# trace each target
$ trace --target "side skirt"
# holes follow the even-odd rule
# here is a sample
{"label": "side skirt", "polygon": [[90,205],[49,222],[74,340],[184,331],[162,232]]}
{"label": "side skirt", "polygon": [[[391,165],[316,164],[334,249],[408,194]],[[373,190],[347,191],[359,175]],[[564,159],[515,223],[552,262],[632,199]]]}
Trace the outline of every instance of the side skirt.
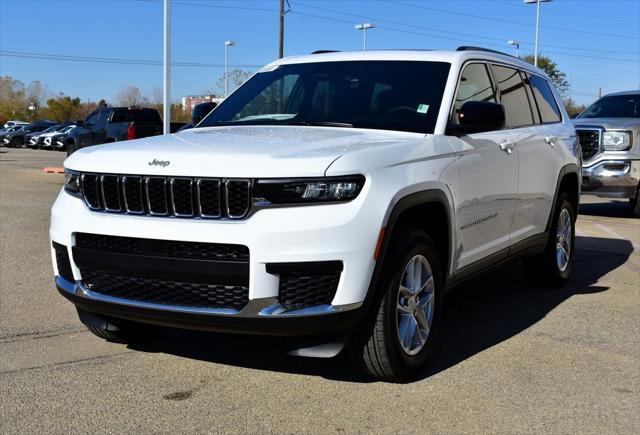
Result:
{"label": "side skirt", "polygon": [[463,282],[487,271],[510,263],[526,257],[543,253],[547,244],[549,233],[545,232],[540,234],[530,237],[498,252],[486,258],[477,261],[461,269],[448,278],[445,290],[448,290],[457,286]]}

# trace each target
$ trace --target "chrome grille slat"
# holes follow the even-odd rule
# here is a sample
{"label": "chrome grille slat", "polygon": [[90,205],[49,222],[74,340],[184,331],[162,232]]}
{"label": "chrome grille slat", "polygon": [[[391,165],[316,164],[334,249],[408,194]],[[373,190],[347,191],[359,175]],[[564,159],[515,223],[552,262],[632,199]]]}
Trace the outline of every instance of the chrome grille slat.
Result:
{"label": "chrome grille slat", "polygon": [[167,182],[165,177],[146,177],[145,182],[147,202],[149,214],[156,216],[165,216],[169,214],[169,209],[166,197],[167,190],[166,187]]}
{"label": "chrome grille slat", "polygon": [[229,179],[130,175],[83,173],[81,177],[81,191],[86,206],[93,211],[139,215],[164,216],[184,218],[226,219],[240,220],[247,217],[251,211],[252,197],[252,179]]}
{"label": "chrome grille slat", "polygon": [[225,207],[227,216],[231,219],[241,219],[248,213],[250,206],[250,190],[251,184],[250,180],[226,180],[225,185]]}
{"label": "chrome grille slat", "polygon": [[196,184],[196,203],[198,215],[201,217],[210,218],[221,218],[221,199],[220,180],[214,179],[197,179]]}
{"label": "chrome grille slat", "polygon": [[102,175],[100,178],[100,189],[102,196],[102,202],[106,211],[113,212],[118,212],[122,211],[119,183],[120,184],[118,175]]}
{"label": "chrome grille slat", "polygon": [[122,187],[125,212],[133,214],[144,214],[143,191],[142,176],[122,176]]}
{"label": "chrome grille slat", "polygon": [[[193,198],[193,180],[190,178],[177,178],[170,178],[169,184],[170,186],[169,193],[170,191],[171,207],[173,215],[179,217],[193,217],[194,213]],[[188,207],[186,206],[188,202]]]}

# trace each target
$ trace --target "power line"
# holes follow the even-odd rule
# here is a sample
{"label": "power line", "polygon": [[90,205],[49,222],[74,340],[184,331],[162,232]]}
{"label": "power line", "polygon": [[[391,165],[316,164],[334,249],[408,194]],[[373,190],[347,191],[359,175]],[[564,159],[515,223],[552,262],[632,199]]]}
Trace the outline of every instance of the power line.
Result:
{"label": "power line", "polygon": [[[422,9],[437,12],[486,20],[511,24],[533,27],[535,26],[534,24],[498,18],[453,11],[421,5],[416,5],[394,0],[380,0],[387,3],[399,5],[407,7]],[[540,26],[540,27],[554,30],[577,33],[584,34],[588,34],[600,36],[630,39],[640,39],[640,37],[626,35],[595,32],[563,27],[546,26]]]}
{"label": "power line", "polygon": [[[460,42],[468,43],[469,39],[463,39],[432,34],[416,31],[395,28],[387,26],[377,26],[378,29],[421,36],[455,41]],[[619,62],[626,62],[637,63],[637,60],[633,59],[614,58],[599,56],[593,56],[581,54],[574,54],[562,52],[546,50],[545,53],[562,55],[581,58],[590,58],[602,60],[609,60]],[[290,12],[292,14],[345,23],[352,24],[352,21],[338,18],[304,12],[301,12],[296,10]],[[482,44],[497,47],[504,48],[504,44],[489,43],[485,42]]]}
{"label": "power line", "polygon": [[[118,58],[93,57],[85,56],[61,55],[57,54],[0,50],[0,56],[22,58],[49,60],[78,62],[95,63],[120,64],[154,66],[159,66],[164,65],[162,61],[136,59]],[[224,68],[224,64],[195,62],[186,62],[176,61],[171,63],[172,66],[183,67]],[[234,64],[229,66],[237,68],[258,68],[263,65],[249,64]]]}
{"label": "power line", "polygon": [[[378,21],[406,27],[420,29],[442,33],[464,36],[470,38],[497,41],[502,43],[498,45],[504,48],[504,42],[509,38],[500,38],[485,36],[480,37],[473,34],[451,31],[419,25],[404,23],[383,18],[350,13],[322,7],[314,6],[303,3],[297,2],[297,6],[300,7],[309,8],[341,15]],[[611,50],[601,50],[597,49],[573,47],[545,44],[546,47],[592,52],[597,52],[617,54],[640,54],[640,52],[619,51]],[[522,45],[532,46],[534,44],[524,43]],[[466,40],[455,39],[459,41],[468,41]]]}

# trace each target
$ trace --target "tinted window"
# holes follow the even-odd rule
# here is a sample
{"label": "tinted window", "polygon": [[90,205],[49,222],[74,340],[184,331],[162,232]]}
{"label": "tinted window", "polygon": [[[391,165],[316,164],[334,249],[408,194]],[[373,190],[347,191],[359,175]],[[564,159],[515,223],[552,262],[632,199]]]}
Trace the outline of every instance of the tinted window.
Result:
{"label": "tinted window", "polygon": [[131,109],[119,109],[114,112],[111,122],[115,123],[118,122],[151,122],[158,123],[162,122],[159,113],[155,110]]}
{"label": "tinted window", "polygon": [[317,125],[337,123],[356,128],[367,128],[433,133],[450,65],[448,63],[407,61],[344,61],[282,65],[274,70],[261,72],[254,76],[225,100],[200,123],[199,127],[227,125]]}
{"label": "tinted window", "polygon": [[552,123],[561,121],[562,116],[547,80],[535,75],[532,75],[528,78],[530,83],[541,119],[542,123]]}
{"label": "tinted window", "polygon": [[93,124],[97,121],[99,113],[99,112],[96,111],[89,115],[89,116],[86,121],[87,126],[88,125]]}
{"label": "tinted window", "polygon": [[599,118],[603,117],[622,118],[640,118],[640,94],[630,95],[607,96],[597,101],[581,114],[578,118]]}
{"label": "tinted window", "polygon": [[463,104],[469,101],[477,101],[496,102],[494,90],[485,64],[478,63],[467,65],[464,69],[461,75],[454,104],[454,109],[451,115],[451,122],[457,124],[459,121],[458,116]]}
{"label": "tinted window", "polygon": [[500,66],[492,65],[494,75],[500,94],[501,102],[504,106],[506,119],[505,126],[509,128],[524,126],[533,124],[532,112],[527,97],[524,84],[518,70]]}

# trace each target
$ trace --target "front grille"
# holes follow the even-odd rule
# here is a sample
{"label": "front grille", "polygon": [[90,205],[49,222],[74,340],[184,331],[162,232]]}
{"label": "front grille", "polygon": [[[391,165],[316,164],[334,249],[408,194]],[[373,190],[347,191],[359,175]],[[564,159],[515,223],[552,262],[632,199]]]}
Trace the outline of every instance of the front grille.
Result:
{"label": "front grille", "polygon": [[584,162],[592,158],[599,152],[600,148],[600,130],[588,129],[583,130],[576,130],[580,143],[582,150],[582,155]]}
{"label": "front grille", "polygon": [[278,298],[280,304],[286,309],[298,309],[320,305],[331,304],[336,292],[340,277],[340,272],[324,274],[311,274],[303,272],[292,272],[280,275],[279,297]]}
{"label": "front grille", "polygon": [[70,261],[67,248],[66,246],[53,242],[52,245],[54,249],[55,254],[56,264],[58,271],[59,276],[70,282],[75,282],[73,275]]}
{"label": "front grille", "polygon": [[184,218],[197,217],[215,219],[241,219],[247,216],[251,208],[251,180],[178,177],[102,174],[84,173],[81,177],[82,195],[87,206],[94,211],[160,216],[172,216]]}
{"label": "front grille", "polygon": [[121,275],[99,271],[90,271],[81,269],[83,283],[89,290],[103,295],[141,302],[183,307],[202,308],[218,308],[240,310],[246,305],[248,298],[248,286],[211,284],[212,283],[177,281]]}
{"label": "front grille", "polygon": [[75,233],[75,243],[77,247],[93,250],[127,254],[141,254],[172,258],[188,258],[218,261],[236,261],[249,262],[249,248],[243,245],[207,243],[195,242],[160,240],[82,233]]}

